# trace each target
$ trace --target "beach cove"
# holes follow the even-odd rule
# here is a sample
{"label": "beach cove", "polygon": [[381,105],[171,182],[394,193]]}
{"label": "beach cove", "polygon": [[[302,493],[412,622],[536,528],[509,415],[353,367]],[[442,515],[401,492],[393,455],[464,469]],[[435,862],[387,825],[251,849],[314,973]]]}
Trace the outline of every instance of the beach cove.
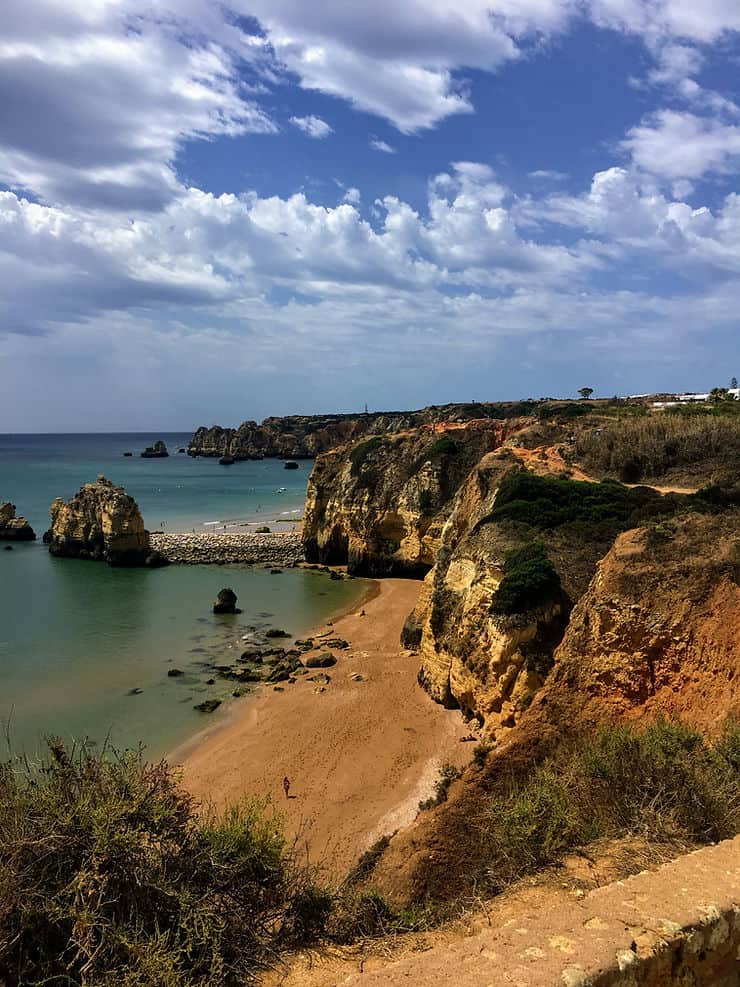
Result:
{"label": "beach cove", "polygon": [[[285,516],[301,517],[310,462],[295,471],[284,471],[280,461],[242,462],[226,469],[213,460],[196,460],[178,452],[188,437],[164,435],[172,455],[165,459],[140,459],[137,452],[153,442],[153,435],[125,435],[0,437],[0,496],[17,504],[36,529],[39,539],[0,553],[0,665],[3,687],[0,697],[0,721],[7,726],[14,749],[35,753],[47,735],[129,748],[143,743],[147,758],[161,757],[208,726],[231,717],[231,708],[253,701],[254,687],[242,688],[240,697],[234,697],[235,683],[219,676],[212,666],[233,662],[242,635],[280,626],[296,636],[348,607],[366,591],[361,580],[331,581],[327,574],[293,567],[298,554],[296,535],[252,535],[262,517],[275,521]],[[289,557],[270,551],[250,555],[256,564],[224,564],[216,552],[196,565],[175,565],[159,570],[109,568],[105,563],[52,558],[39,538],[49,524],[49,505],[56,496],[68,497],[102,471],[124,486],[139,502],[147,527],[164,537],[179,531],[177,539],[222,544],[222,538],[289,547]],[[228,585],[238,594],[241,615],[216,616],[210,611],[217,592]],[[193,708],[208,699],[220,700],[221,706],[210,715]],[[167,675],[173,668],[185,673],[179,677]],[[270,571],[281,561],[281,573]]]}

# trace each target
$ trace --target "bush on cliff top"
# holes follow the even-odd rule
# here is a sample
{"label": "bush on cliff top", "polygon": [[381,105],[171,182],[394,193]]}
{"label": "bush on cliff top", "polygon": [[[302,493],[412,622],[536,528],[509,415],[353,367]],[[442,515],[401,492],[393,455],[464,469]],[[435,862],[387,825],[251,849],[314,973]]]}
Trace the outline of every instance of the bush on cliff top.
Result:
{"label": "bush on cliff top", "polygon": [[486,847],[485,878],[490,891],[497,892],[513,881],[559,860],[566,852],[599,838],[637,834],[654,841],[680,841],[692,844],[720,841],[740,833],[740,727],[730,725],[713,747],[693,728],[678,722],[658,721],[641,731],[629,726],[609,726],[591,737],[565,743],[544,761],[515,776],[497,778],[493,795],[477,823],[478,835]]}
{"label": "bush on cliff top", "polygon": [[166,765],[145,764],[139,754],[99,755],[84,749],[68,751],[61,743],[50,742],[48,755],[38,767],[21,760],[0,764],[0,981],[9,984],[106,985],[110,987],[208,987],[249,982],[280,950],[306,941],[321,930],[332,901],[296,862],[279,831],[277,820],[254,803],[240,803],[220,815],[199,808],[181,788]]}

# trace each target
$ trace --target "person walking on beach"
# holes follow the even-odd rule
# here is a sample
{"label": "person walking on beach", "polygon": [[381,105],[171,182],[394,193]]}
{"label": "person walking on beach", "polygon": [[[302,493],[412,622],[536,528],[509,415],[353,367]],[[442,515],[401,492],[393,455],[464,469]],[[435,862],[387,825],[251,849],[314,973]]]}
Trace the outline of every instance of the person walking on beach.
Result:
{"label": "person walking on beach", "polygon": [[286,799],[289,798],[290,782],[289,777],[285,776],[282,783]]}

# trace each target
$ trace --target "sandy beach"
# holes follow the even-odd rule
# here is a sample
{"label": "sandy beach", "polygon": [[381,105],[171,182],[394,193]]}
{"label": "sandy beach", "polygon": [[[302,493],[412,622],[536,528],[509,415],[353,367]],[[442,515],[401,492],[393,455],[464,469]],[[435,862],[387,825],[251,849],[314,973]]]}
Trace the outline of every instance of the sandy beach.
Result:
{"label": "sandy beach", "polygon": [[[268,686],[232,720],[200,741],[183,759],[184,784],[197,798],[212,799],[218,806],[249,794],[269,797],[284,814],[287,831],[308,844],[311,861],[326,864],[335,876],[340,876],[359,854],[381,836],[413,820],[419,800],[430,794],[442,763],[467,764],[473,745],[459,741],[469,730],[459,713],[434,704],[417,683],[418,658],[400,649],[399,636],[404,620],[416,601],[421,584],[417,581],[389,579],[377,583],[377,594],[350,613],[333,621],[332,634],[348,640],[350,649],[336,651],[337,665],[326,670],[332,681],[322,686],[307,675],[278,693]],[[284,775],[291,780],[290,798],[286,799],[281,785]]]}

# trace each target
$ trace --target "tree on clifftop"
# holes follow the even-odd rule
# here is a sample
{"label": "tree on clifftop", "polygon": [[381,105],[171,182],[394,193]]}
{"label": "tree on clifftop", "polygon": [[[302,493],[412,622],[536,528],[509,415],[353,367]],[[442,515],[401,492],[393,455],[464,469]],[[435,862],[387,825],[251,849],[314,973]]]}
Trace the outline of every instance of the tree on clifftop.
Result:
{"label": "tree on clifftop", "polygon": [[581,398],[585,400],[591,397],[593,393],[593,388],[587,387],[583,387],[578,390],[578,392]]}

